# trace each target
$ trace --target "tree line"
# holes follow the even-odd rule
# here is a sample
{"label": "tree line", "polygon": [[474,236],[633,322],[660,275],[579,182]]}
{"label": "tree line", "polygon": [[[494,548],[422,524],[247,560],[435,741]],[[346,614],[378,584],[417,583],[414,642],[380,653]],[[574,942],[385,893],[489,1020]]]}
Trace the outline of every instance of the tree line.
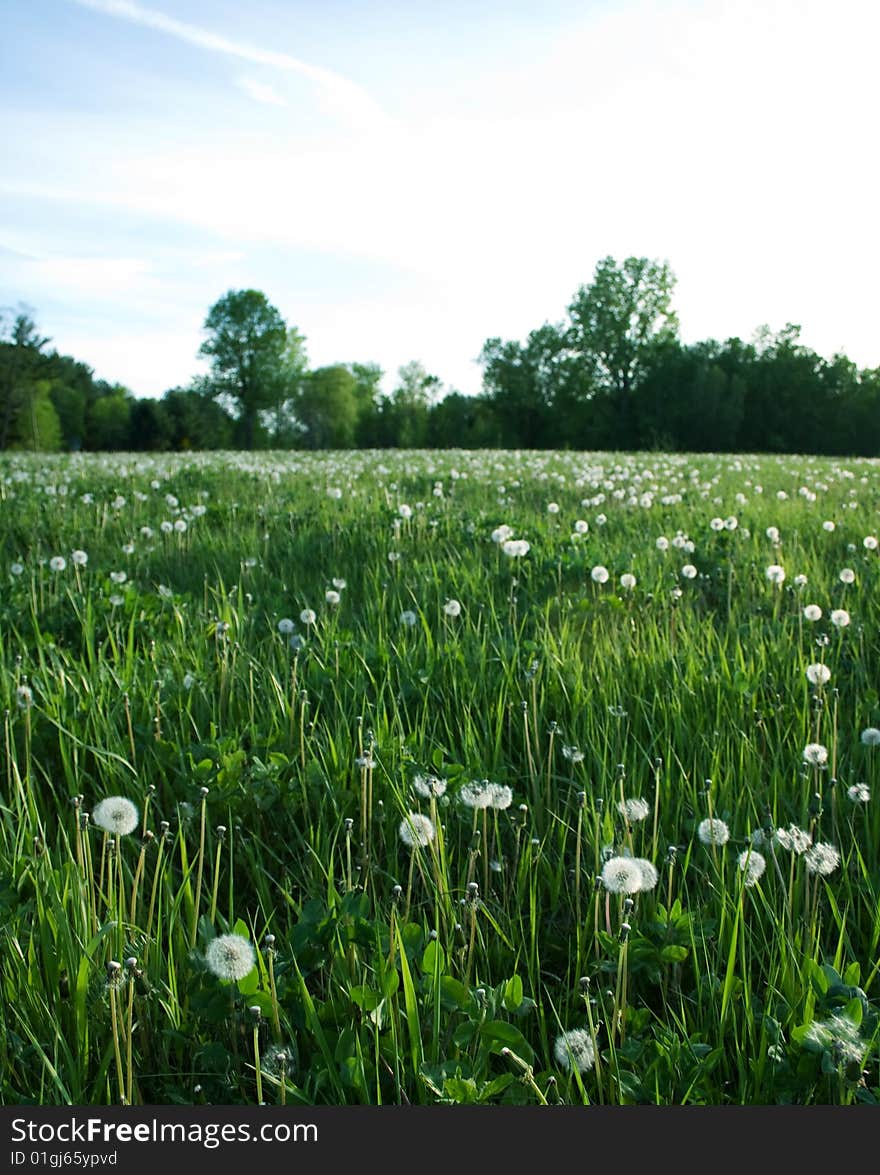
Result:
{"label": "tree line", "polygon": [[122,386],[97,379],[87,364],[52,350],[27,311],[6,312],[0,344],[0,449],[75,450],[148,450],[290,448],[322,449],[435,447],[785,452],[880,456],[880,368],[860,369],[840,352],[827,360],[800,342],[800,327],[759,328],[748,342],[735,338],[683,344],[672,301],[676,279],[667,263],[632,256],[619,263],[609,256],[597,264],[592,280],[577,290],[562,321],[537,326],[524,341],[489,338],[481,350],[482,393],[471,397],[449,388],[415,360],[399,368],[393,391],[382,391],[383,370],[375,363],[342,363],[310,369],[304,338],[258,290],[230,290],[209,309],[199,355],[208,361],[209,372],[156,398],[137,398]]}

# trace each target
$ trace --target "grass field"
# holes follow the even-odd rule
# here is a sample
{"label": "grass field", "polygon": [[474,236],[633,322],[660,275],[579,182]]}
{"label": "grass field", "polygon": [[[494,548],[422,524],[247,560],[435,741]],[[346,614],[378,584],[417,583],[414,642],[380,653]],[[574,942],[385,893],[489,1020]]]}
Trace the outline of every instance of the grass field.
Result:
{"label": "grass field", "polygon": [[0,463],[0,691],[4,713],[0,790],[0,1099],[5,1103],[478,1103],[833,1104],[879,1101],[880,887],[880,461],[805,458],[502,452],[6,457]]}

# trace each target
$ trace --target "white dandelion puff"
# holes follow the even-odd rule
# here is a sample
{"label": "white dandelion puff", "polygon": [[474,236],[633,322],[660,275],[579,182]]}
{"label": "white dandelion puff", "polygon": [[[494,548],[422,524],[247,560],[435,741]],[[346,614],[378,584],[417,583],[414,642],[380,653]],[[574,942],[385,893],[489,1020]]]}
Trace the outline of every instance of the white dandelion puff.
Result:
{"label": "white dandelion puff", "polygon": [[791,823],[788,828],[777,828],[773,836],[773,841],[778,844],[784,849],[798,855],[805,853],[812,846],[812,837],[808,832]]}
{"label": "white dandelion puff", "polygon": [[416,793],[424,798],[438,798],[443,796],[447,789],[447,780],[432,776],[417,775],[412,779],[413,787]]}
{"label": "white dandelion puff", "polygon": [[525,556],[530,551],[530,543],[522,539],[517,540],[513,539],[508,539],[502,545],[502,550],[505,555],[512,558],[520,558]]}
{"label": "white dandelion puff", "polygon": [[706,818],[698,824],[697,833],[698,839],[706,846],[723,846],[729,840],[730,834],[728,826],[723,820],[716,818]]}
{"label": "white dandelion puff", "polygon": [[621,800],[617,804],[618,811],[622,814],[628,823],[638,823],[643,821],[647,818],[651,811],[650,806],[647,801],[640,797]]}
{"label": "white dandelion puff", "polygon": [[585,1073],[592,1069],[595,1062],[595,1048],[589,1032],[583,1029],[574,1029],[562,1033],[555,1039],[553,1052],[555,1060],[560,1068],[573,1072]]}
{"label": "white dandelion puff", "polygon": [[862,781],[851,786],[847,790],[847,796],[850,801],[855,804],[866,804],[870,802],[871,796],[870,789],[867,784]]}
{"label": "white dandelion puff", "polygon": [[825,842],[817,842],[804,853],[804,861],[807,869],[810,873],[826,877],[836,870],[840,863],[840,852],[832,845]]}
{"label": "white dandelion puff", "polygon": [[762,854],[751,848],[741,853],[738,858],[738,866],[743,875],[743,884],[747,887],[754,886],[760,879],[766,868],[766,859]]}
{"label": "white dandelion puff", "polygon": [[638,892],[642,887],[642,872],[635,860],[631,857],[615,856],[606,861],[601,872],[601,882],[610,893],[621,894],[630,894]]}
{"label": "white dandelion puff", "polygon": [[805,671],[808,681],[814,685],[824,685],[831,679],[831,670],[827,665],[820,663],[815,663],[808,666]]}
{"label": "white dandelion puff", "polygon": [[659,879],[658,871],[650,860],[643,858],[634,858],[634,862],[638,869],[641,877],[640,892],[646,892],[655,888]]}
{"label": "white dandelion puff", "polygon": [[403,844],[410,849],[427,846],[433,841],[436,835],[436,831],[432,822],[428,817],[420,813],[411,812],[399,823],[399,836]]}
{"label": "white dandelion puff", "polygon": [[804,762],[811,766],[821,767],[826,765],[828,760],[828,751],[826,747],[818,743],[810,743],[805,746],[802,754]]}
{"label": "white dandelion puff", "polygon": [[240,980],[249,975],[256,965],[256,956],[254,948],[250,941],[242,935],[234,934],[226,934],[215,937],[208,945],[205,952],[205,961],[210,971],[218,978],[225,980]]}
{"label": "white dandelion puff", "polygon": [[119,835],[127,835],[133,832],[139,824],[139,812],[137,806],[130,800],[121,796],[112,796],[100,801],[93,809],[91,817],[94,824],[106,831]]}
{"label": "white dandelion puff", "polygon": [[461,803],[470,808],[479,810],[488,808],[492,806],[492,785],[486,780],[478,781],[474,780],[464,785],[460,790],[458,797]]}
{"label": "white dandelion puff", "polygon": [[781,565],[773,564],[766,568],[765,575],[768,580],[775,585],[780,585],[784,582],[786,575],[785,569]]}

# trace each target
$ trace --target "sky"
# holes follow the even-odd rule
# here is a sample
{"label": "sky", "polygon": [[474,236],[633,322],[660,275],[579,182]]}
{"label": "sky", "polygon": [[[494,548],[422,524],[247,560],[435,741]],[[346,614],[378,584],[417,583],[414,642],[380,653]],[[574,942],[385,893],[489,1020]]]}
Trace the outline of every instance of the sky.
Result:
{"label": "sky", "polygon": [[448,388],[474,394],[481,388],[480,351],[489,336],[521,339],[546,321],[557,322],[605,255],[666,260],[677,278],[674,299],[684,341],[751,337],[760,325],[800,324],[802,342],[828,357],[841,350],[861,367],[880,367],[880,234],[877,230],[880,5],[860,0],[248,0],[5,0],[0,57],[0,308],[26,306],[51,345],[141,396],[157,396],[207,369],[197,356],[209,307],[229,289],[257,288],[304,337],[309,364],[378,362],[391,392],[399,366],[417,359]]}

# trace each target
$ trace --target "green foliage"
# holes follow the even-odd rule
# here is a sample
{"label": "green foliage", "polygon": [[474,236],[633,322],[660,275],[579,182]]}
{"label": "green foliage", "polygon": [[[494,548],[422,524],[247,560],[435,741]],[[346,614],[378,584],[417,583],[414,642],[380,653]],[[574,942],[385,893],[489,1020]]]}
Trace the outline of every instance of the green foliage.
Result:
{"label": "green foliage", "polygon": [[204,385],[204,392],[213,397],[220,397],[233,404],[239,416],[242,444],[246,449],[254,446],[259,415],[262,410],[278,411],[281,404],[289,398],[300,372],[299,353],[303,341],[297,332],[289,330],[280,313],[259,290],[229,291],[210,308],[203,327],[208,336],[198,352],[211,361],[211,373]]}
{"label": "green foliage", "polygon": [[[256,1101],[254,1026],[261,1046],[263,1100],[295,1104],[875,1104],[880,1094],[877,985],[880,824],[875,795],[879,758],[860,731],[880,727],[877,684],[880,563],[865,535],[880,503],[877,463],[788,457],[456,452],[245,454],[93,457],[14,453],[3,457],[0,588],[0,699],[6,718],[0,837],[0,1098],[8,1103],[171,1103]],[[207,943],[226,932],[248,938],[258,958],[238,980],[221,980],[206,966]],[[605,857],[629,854],[653,864],[657,880],[628,897],[602,885]],[[838,849],[839,863],[825,876],[772,835],[793,825]],[[83,815],[114,794],[138,805],[137,829],[116,841]],[[511,788],[510,805],[476,810],[461,801],[463,785],[483,779]],[[527,556],[508,556],[490,535],[503,519],[531,544]],[[431,820],[435,837],[413,848],[398,833],[410,812]],[[710,847],[697,831],[707,816],[727,822],[729,842]],[[804,745],[826,744],[834,772],[803,767]],[[765,856],[765,872],[749,886],[739,860],[750,849]],[[618,805],[624,797],[646,800],[645,820],[626,820]],[[818,659],[833,673],[821,690],[804,673]],[[655,544],[681,530],[695,550]],[[558,1038],[577,1031],[576,1068]],[[852,614],[846,628],[825,621],[841,606]],[[779,587],[764,572],[777,561],[788,573]],[[821,604],[822,621],[805,619],[807,602]],[[610,570],[604,585],[590,575],[600,562]]]}

